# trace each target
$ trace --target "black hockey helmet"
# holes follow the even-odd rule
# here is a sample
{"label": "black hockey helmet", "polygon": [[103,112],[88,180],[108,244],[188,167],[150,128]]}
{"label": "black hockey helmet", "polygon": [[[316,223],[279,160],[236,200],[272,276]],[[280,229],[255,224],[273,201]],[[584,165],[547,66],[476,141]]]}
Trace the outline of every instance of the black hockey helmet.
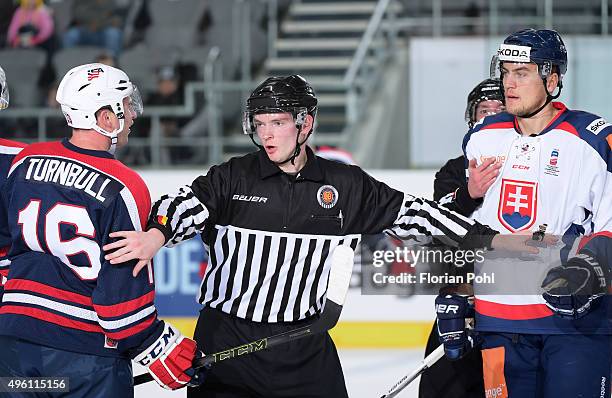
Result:
{"label": "black hockey helmet", "polygon": [[467,98],[467,103],[465,113],[465,120],[471,128],[478,119],[476,116],[476,110],[479,104],[484,101],[495,100],[499,101],[503,104],[505,102],[503,88],[500,79],[493,79],[489,78],[482,81],[470,92]]}
{"label": "black hockey helmet", "polygon": [[255,128],[253,121],[253,116],[257,114],[268,113],[283,113],[287,112],[292,114],[296,123],[296,127],[300,130],[305,120],[306,115],[311,115],[314,119],[316,116],[318,100],[313,89],[307,81],[299,75],[291,75],[289,76],[283,76],[271,77],[267,79],[257,87],[256,87],[247,100],[243,121],[243,130],[245,134],[255,134]]}

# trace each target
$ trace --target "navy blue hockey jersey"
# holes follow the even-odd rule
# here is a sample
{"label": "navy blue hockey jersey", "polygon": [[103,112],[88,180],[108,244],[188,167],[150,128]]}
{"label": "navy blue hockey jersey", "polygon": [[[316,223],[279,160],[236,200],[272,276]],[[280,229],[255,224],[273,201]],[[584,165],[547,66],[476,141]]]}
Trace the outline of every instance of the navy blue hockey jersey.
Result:
{"label": "navy blue hockey jersey", "polygon": [[132,277],[133,262],[115,266],[105,260],[102,246],[110,242],[109,232],[126,230],[142,230],[150,209],[150,196],[146,185],[138,175],[106,152],[81,149],[64,140],[60,142],[33,144],[22,151],[15,159],[9,173],[3,197],[7,210],[11,241],[11,264],[0,313],[0,334],[14,336],[39,344],[70,351],[107,356],[132,357],[158,337],[163,326],[154,307],[154,288],[152,271],[140,273],[136,279]]}
{"label": "navy blue hockey jersey", "polygon": [[[26,145],[21,143],[0,138],[0,191],[1,191],[7,177],[9,170],[14,158]],[[7,277],[10,263],[10,261],[6,255],[8,251],[10,243],[10,237],[8,228],[2,228],[0,231],[0,303],[2,299],[3,287]],[[6,216],[5,208],[0,205],[0,217],[5,218]]]}

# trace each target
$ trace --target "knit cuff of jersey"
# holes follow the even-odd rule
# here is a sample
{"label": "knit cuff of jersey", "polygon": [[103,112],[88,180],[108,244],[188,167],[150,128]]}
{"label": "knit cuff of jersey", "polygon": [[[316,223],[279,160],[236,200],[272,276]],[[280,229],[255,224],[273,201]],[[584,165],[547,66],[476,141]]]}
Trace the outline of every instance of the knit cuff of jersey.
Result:
{"label": "knit cuff of jersey", "polygon": [[492,248],[491,244],[493,239],[499,232],[494,230],[487,226],[476,222],[470,229],[465,236],[463,241],[460,245],[460,249],[477,249],[482,248],[490,250]]}
{"label": "knit cuff of jersey", "polygon": [[153,222],[149,222],[146,229],[148,231],[152,229],[157,229],[163,233],[164,237],[164,245],[166,244],[172,239],[173,235],[171,228],[168,227],[158,223]]}
{"label": "knit cuff of jersey", "polygon": [[455,196],[455,200],[460,211],[462,215],[469,217],[483,202],[483,198],[474,199],[470,196],[467,187],[459,187],[456,191]]}

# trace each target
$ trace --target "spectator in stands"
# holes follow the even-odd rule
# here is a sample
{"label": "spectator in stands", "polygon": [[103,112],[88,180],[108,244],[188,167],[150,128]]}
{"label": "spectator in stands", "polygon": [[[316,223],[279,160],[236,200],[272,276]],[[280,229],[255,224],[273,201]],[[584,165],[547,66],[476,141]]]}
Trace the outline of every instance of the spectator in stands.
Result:
{"label": "spectator in stands", "polygon": [[58,109],[57,116],[48,118],[46,122],[46,129],[47,137],[52,140],[59,139],[70,135],[71,129],[66,125],[66,121],[60,109],[60,104],[56,101],[56,96],[59,83],[55,80],[48,85],[46,97],[43,100],[43,106],[53,109]]}
{"label": "spectator in stands", "polygon": [[73,3],[72,10],[72,14],[73,18],[72,25],[63,36],[63,46],[66,48],[82,45],[101,46],[111,53],[113,57],[117,58],[122,49],[122,43],[123,37],[121,28],[122,22],[122,18],[121,9],[117,8],[113,0],[78,0]]}
{"label": "spectator in stands", "polygon": [[117,67],[116,62],[112,55],[107,52],[103,52],[101,53],[95,57],[94,62],[99,63],[114,67]]}
{"label": "spectator in stands", "polygon": [[[172,66],[164,66],[159,69],[157,73],[157,90],[149,95],[145,103],[149,106],[174,106],[183,105],[183,93],[181,89],[181,78],[176,67]],[[180,134],[180,129],[188,122],[183,118],[170,116],[160,117],[160,124],[162,137],[169,138],[178,138]],[[171,146],[168,154],[171,159],[163,159],[171,163],[179,163],[186,160],[192,155],[192,151],[187,147],[179,146]]]}
{"label": "spectator in stands", "polygon": [[464,12],[464,16],[473,20],[466,25],[466,34],[475,34],[482,33],[477,30],[479,26],[477,20],[481,15],[481,10],[479,6],[473,1],[468,4],[468,5]]}
{"label": "spectator in stands", "polygon": [[17,4],[12,0],[0,0],[0,48],[4,47],[7,42],[8,34],[9,27],[14,13],[17,8]]}
{"label": "spectator in stands", "polygon": [[44,49],[50,53],[53,48],[54,23],[50,10],[44,5],[42,0],[21,0],[20,5],[14,13],[9,27],[7,40],[10,47],[30,48],[35,47],[39,47]]}

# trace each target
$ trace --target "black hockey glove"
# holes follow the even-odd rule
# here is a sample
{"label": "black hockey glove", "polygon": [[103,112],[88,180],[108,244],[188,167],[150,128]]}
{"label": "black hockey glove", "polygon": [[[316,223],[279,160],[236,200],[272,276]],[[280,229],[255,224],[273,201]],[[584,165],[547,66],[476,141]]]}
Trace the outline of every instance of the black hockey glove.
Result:
{"label": "black hockey glove", "polygon": [[440,342],[444,345],[445,356],[450,360],[458,360],[467,354],[474,346],[478,345],[477,337],[476,333],[472,330],[472,325],[475,312],[473,302],[473,296],[460,295],[442,288],[435,301],[435,305],[437,316],[437,325]]}
{"label": "black hockey glove", "polygon": [[570,259],[565,265],[555,267],[549,270],[541,286],[544,290],[543,297],[546,301],[547,306],[554,312],[563,317],[576,319],[585,315],[596,306],[600,298],[607,293],[610,274],[608,267],[600,265],[596,259],[588,254],[580,254]]}

